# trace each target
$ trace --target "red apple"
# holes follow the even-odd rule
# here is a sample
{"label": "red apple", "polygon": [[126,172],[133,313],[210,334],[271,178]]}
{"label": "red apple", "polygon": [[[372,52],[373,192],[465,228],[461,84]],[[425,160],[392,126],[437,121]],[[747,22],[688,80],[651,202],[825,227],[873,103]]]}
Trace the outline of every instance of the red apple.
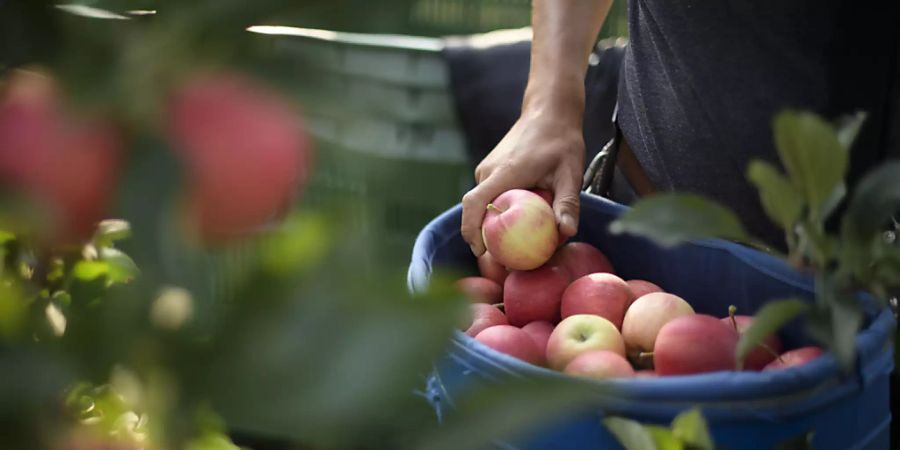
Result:
{"label": "red apple", "polygon": [[531,271],[514,271],[507,277],[503,289],[504,309],[511,325],[521,326],[534,321],[545,321],[554,322],[558,321],[561,297],[569,282],[568,274],[558,267],[545,266]]}
{"label": "red apple", "polygon": [[192,224],[206,240],[220,240],[247,234],[278,218],[291,203],[296,190],[307,179],[311,156],[308,138],[297,114],[279,95],[269,92],[252,82],[233,74],[212,74],[195,77],[177,88],[167,106],[168,131],[177,152],[187,166],[190,189],[188,205]]}
{"label": "red apple", "polygon": [[538,195],[526,190],[514,189],[500,195],[489,205],[482,224],[482,235],[486,248],[499,263],[512,270],[534,270],[548,261],[555,251],[558,241],[556,220],[552,208]]}
{"label": "red apple", "polygon": [[482,303],[476,303],[469,305],[472,318],[472,322],[466,332],[467,335],[474,337],[483,330],[490,327],[498,325],[507,325],[508,323],[506,316],[498,308],[494,306]]}
{"label": "red apple", "polygon": [[670,375],[691,374],[735,369],[735,353],[739,335],[734,329],[713,316],[698,314],[677,317],[663,326],[657,336],[653,354],[654,368],[659,375]]}
{"label": "red apple", "polygon": [[475,336],[476,340],[493,349],[533,364],[540,365],[544,359],[532,338],[524,330],[508,325],[497,325],[488,328],[482,331]]}
{"label": "red apple", "polygon": [[763,368],[763,371],[775,370],[798,366],[806,363],[821,356],[824,352],[821,348],[813,346],[808,346],[788,351],[782,354]]}
{"label": "red apple", "polygon": [[466,277],[456,281],[456,285],[465,296],[473,302],[480,303],[485,303],[492,304],[502,302],[502,287],[495,282],[489,279],[481,277]]}
{"label": "red apple", "polygon": [[695,314],[692,308],[683,298],[667,293],[651,293],[636,299],[626,311],[622,325],[622,336],[630,354],[653,351],[657,335],[662,327],[671,320],[682,316]]}
{"label": "red apple", "polygon": [[[782,349],[782,345],[780,340],[777,335],[769,335],[763,342],[768,349],[760,345],[750,351],[744,361],[744,369],[758,371],[762,369],[775,359],[777,354],[781,353]],[[753,317],[744,315],[735,315],[734,319],[737,325],[737,333],[742,334],[749,328],[753,321]],[[734,325],[730,317],[720,319],[723,323],[734,328]]]}
{"label": "red apple", "polygon": [[664,290],[657,285],[651,282],[644,280],[636,279],[631,280],[627,280],[626,282],[631,290],[636,299],[650,293],[659,292],[664,292]]}
{"label": "red apple", "polygon": [[594,314],[610,320],[617,328],[621,329],[623,319],[627,309],[635,299],[626,282],[615,275],[608,273],[594,273],[579,278],[570,284],[563,293],[561,303],[561,317],[565,318],[577,314]]}
{"label": "red apple", "polygon": [[[551,208],[553,207],[554,195],[552,191],[544,189],[531,189],[531,191],[543,198]],[[568,237],[564,235],[560,232],[558,232],[558,246],[564,244]]]}
{"label": "red apple", "polygon": [[485,252],[481,256],[477,258],[477,263],[482,276],[491,280],[502,286],[509,272],[505,267],[494,259],[489,252]]}
{"label": "red apple", "polygon": [[625,352],[624,344],[621,336],[615,326],[605,318],[593,315],[575,315],[562,320],[553,331],[547,344],[546,355],[550,367],[562,371],[577,355],[594,350],[608,350],[623,356]]}
{"label": "red apple", "polygon": [[597,350],[581,353],[565,366],[564,372],[573,375],[596,379],[601,379],[631,377],[635,376],[635,372],[627,360],[621,355],[617,353],[605,350]]}
{"label": "red apple", "polygon": [[558,265],[564,268],[570,273],[573,280],[594,273],[615,273],[613,266],[602,252],[593,246],[583,242],[571,242],[560,247],[551,260],[549,265]]}
{"label": "red apple", "polygon": [[555,327],[550,322],[542,321],[535,321],[537,322],[532,322],[522,327],[522,330],[529,334],[535,342],[541,353],[543,358],[546,354],[547,343]]}
{"label": "red apple", "polygon": [[18,70],[11,72],[0,101],[0,182],[32,200],[47,214],[51,222],[48,239],[70,243],[88,238],[104,215],[113,195],[123,146],[119,132],[110,120],[101,116],[83,114],[72,114],[73,109],[65,106],[53,77],[34,71]]}

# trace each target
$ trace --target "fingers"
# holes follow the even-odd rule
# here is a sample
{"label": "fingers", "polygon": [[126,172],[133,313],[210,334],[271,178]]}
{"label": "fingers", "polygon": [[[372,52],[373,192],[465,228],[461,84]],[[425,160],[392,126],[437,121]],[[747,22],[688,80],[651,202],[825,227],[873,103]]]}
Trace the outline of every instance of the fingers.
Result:
{"label": "fingers", "polygon": [[564,236],[569,237],[573,236],[577,231],[579,218],[581,175],[578,170],[570,167],[560,167],[555,178],[553,209],[559,226],[559,230]]}
{"label": "fingers", "polygon": [[508,171],[495,171],[482,182],[463,196],[462,203],[463,208],[462,215],[461,231],[463,238],[470,246],[475,256],[479,256],[486,251],[481,232],[481,226],[485,213],[487,205],[503,192],[516,187]]}

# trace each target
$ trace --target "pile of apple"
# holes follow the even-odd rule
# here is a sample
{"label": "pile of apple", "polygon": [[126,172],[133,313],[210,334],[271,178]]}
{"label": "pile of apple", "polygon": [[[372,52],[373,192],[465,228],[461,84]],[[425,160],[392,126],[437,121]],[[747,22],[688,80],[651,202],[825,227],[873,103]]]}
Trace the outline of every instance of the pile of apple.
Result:
{"label": "pile of apple", "polygon": [[[471,301],[472,321],[465,333],[488,347],[530,363],[544,366],[570,374],[597,379],[692,374],[736,369],[736,348],[740,335],[753,321],[753,317],[734,315],[733,308],[724,319],[696,313],[687,301],[646,280],[624,280],[616,275],[612,264],[600,250],[586,243],[570,242],[561,246],[549,193],[512,189],[499,196],[489,206],[481,228],[487,252],[477,259],[481,277],[465,277],[456,284]],[[823,351],[817,347],[806,347],[782,353],[782,343],[774,334],[748,354],[742,365],[745,370],[770,370],[800,365],[819,356]]]}

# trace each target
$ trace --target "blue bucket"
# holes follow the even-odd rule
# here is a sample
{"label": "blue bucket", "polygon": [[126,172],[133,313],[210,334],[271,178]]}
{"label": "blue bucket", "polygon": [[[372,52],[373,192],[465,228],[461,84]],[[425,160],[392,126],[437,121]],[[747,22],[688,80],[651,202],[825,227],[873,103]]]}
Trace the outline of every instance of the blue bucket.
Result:
{"label": "blue bucket", "polygon": [[[842,376],[830,353],[797,368],[768,372],[723,372],[685,376],[597,381],[614,388],[614,399],[599,399],[593,411],[574,413],[530,434],[526,438],[502,443],[503,448],[573,450],[622,448],[600,422],[603,415],[619,415],[647,423],[668,424],[678,413],[692,406],[701,407],[718,447],[751,450],[768,449],[789,438],[814,431],[813,445],[817,450],[890,449],[889,375],[893,367],[892,336],[895,324],[890,310],[872,310],[856,340],[859,361],[853,374]],[[727,315],[728,305],[736,305],[740,314],[752,314],[767,300],[796,296],[811,298],[812,278],[795,271],[779,259],[745,247],[718,240],[701,241],[669,249],[662,248],[643,238],[608,234],[607,226],[625,207],[595,196],[582,194],[580,233],[573,239],[594,244],[609,257],[621,277],[647,279],[688,300],[697,311],[721,317]],[[495,381],[510,375],[533,377],[566,377],[558,372],[534,366],[488,348],[462,333],[456,332],[447,355],[435,363],[435,369],[428,381],[427,392],[439,418],[452,413],[453,399],[476,384]],[[410,290],[424,290],[435,266],[476,273],[475,261],[459,232],[462,207],[456,206],[430,222],[417,237],[408,274]],[[792,323],[780,335],[787,349],[811,344],[801,323]]]}

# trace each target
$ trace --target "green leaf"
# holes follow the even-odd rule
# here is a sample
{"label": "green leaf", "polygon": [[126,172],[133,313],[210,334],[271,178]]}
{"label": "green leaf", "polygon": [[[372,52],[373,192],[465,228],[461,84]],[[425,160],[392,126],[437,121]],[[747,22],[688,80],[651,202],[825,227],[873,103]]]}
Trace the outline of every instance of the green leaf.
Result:
{"label": "green leaf", "polygon": [[829,123],[813,113],[788,110],[776,115],[774,122],[775,141],[777,149],[791,181],[808,203],[812,217],[821,218],[821,210],[826,201],[843,181],[849,160],[849,154],[841,144],[835,131]]}
{"label": "green leaf", "polygon": [[788,179],[783,176],[773,165],[760,160],[753,160],[748,167],[747,177],[757,188],[763,208],[771,219],[787,232],[792,232],[794,224],[801,214],[803,206],[803,199]]}
{"label": "green leaf", "polygon": [[649,425],[645,427],[653,439],[657,449],[660,450],[683,450],[685,447],[684,443],[677,438],[671,429],[666,427]]}
{"label": "green leaf", "polygon": [[85,260],[81,260],[76,263],[72,271],[74,278],[84,281],[91,281],[108,274],[110,269],[109,264],[105,261],[95,260],[91,261]]}
{"label": "green leaf", "polygon": [[130,282],[140,274],[140,270],[132,259],[128,255],[117,249],[109,247],[102,247],[99,252],[100,259],[108,265],[108,270],[107,274],[109,283],[112,284]]}
{"label": "green leaf", "polygon": [[4,230],[0,230],[0,245],[2,245],[15,239],[15,235],[12,233]]}
{"label": "green leaf", "polygon": [[900,161],[894,161],[881,164],[863,177],[858,184],[849,203],[842,222],[842,238],[855,243],[868,243],[872,238],[880,237],[880,233],[885,225],[890,223],[891,217],[900,210]]}
{"label": "green leaf", "polygon": [[129,222],[119,219],[108,219],[100,222],[95,235],[95,242],[100,246],[108,246],[116,241],[125,239],[131,236],[131,228]]}
{"label": "green leaf", "polygon": [[755,348],[769,336],[776,332],[783,326],[800,315],[806,313],[810,308],[808,303],[799,299],[785,299],[766,303],[756,314],[750,327],[742,333],[736,349],[736,364],[739,369],[743,368],[744,360],[749,352]]}
{"label": "green leaf", "polygon": [[653,240],[663,246],[673,246],[688,240],[716,237],[741,241],[750,240],[736,215],[721,205],[698,195],[679,193],[668,193],[654,195],[641,200],[610,225],[610,231],[615,234],[626,233],[639,235]]}
{"label": "green leaf", "polygon": [[653,450],[658,449],[653,438],[645,427],[637,421],[616,417],[610,417],[602,420],[603,425],[613,434],[625,450]]}
{"label": "green leaf", "polygon": [[844,149],[849,152],[866,118],[866,113],[861,111],[854,114],[841,117],[836,124],[838,140]]}
{"label": "green leaf", "polygon": [[706,422],[698,408],[693,408],[676,416],[672,423],[672,431],[674,436],[683,443],[692,448],[700,450],[714,450],[714,444],[708,429]]}

